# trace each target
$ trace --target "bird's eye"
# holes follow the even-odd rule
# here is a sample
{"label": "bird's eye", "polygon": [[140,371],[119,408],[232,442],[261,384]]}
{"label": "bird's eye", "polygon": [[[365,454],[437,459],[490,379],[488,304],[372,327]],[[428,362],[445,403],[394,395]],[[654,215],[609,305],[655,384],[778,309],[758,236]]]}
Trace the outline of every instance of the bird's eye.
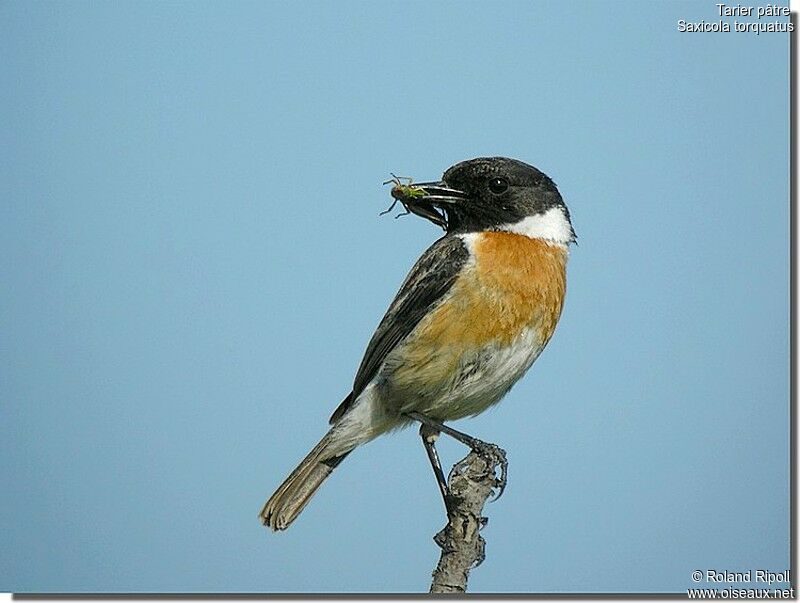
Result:
{"label": "bird's eye", "polygon": [[494,194],[502,194],[507,190],[509,185],[507,180],[503,178],[497,177],[489,180],[488,186],[490,191]]}

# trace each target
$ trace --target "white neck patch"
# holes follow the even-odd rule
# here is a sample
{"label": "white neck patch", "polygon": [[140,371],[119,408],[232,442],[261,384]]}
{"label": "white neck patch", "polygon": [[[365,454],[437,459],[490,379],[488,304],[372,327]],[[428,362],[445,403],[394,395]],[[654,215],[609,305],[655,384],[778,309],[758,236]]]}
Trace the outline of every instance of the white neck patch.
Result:
{"label": "white neck patch", "polygon": [[575,240],[571,225],[564,212],[560,207],[552,207],[543,213],[529,216],[518,222],[501,226],[498,230],[524,235],[530,238],[543,239],[558,244],[567,245]]}

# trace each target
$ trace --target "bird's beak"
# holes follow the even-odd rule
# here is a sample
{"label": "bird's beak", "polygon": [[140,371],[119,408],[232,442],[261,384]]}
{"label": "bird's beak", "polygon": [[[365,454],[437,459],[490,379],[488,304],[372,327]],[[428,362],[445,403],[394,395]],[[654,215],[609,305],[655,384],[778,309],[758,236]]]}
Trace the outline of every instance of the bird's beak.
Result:
{"label": "bird's beak", "polygon": [[419,197],[420,201],[428,202],[435,205],[446,205],[456,203],[463,199],[468,198],[465,192],[449,187],[445,181],[438,181],[437,182],[413,183],[414,188],[425,190],[426,195]]}
{"label": "bird's beak", "polygon": [[[467,197],[466,193],[450,187],[443,181],[419,183],[414,183],[409,179],[408,184],[403,184],[400,178],[393,175],[393,179],[385,182],[383,184],[395,183],[390,193],[396,202],[401,202],[407,213],[412,213],[428,220],[447,230],[448,226],[448,216],[447,211],[448,207]],[[394,207],[394,202],[386,211],[381,213],[386,213]]]}
{"label": "bird's beak", "polygon": [[448,206],[454,204],[467,197],[466,193],[449,187],[444,181],[437,182],[413,183],[413,188],[417,191],[422,190],[425,194],[403,197],[402,201],[409,212],[424,218],[447,230],[448,220],[446,211]]}

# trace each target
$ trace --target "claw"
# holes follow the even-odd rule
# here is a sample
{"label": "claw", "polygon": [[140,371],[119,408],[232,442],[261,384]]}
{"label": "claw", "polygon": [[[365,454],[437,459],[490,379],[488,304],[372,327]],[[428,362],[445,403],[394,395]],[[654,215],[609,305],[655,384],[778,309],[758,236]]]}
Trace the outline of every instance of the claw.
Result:
{"label": "claw", "polygon": [[490,502],[497,501],[503,494],[507,484],[507,479],[508,463],[505,451],[501,448],[494,444],[487,443],[479,440],[474,440],[470,446],[475,452],[491,459],[500,467],[500,476],[495,478],[495,484],[498,490]]}
{"label": "claw", "polygon": [[497,492],[489,502],[495,502],[501,497],[504,492],[507,485],[507,462],[501,463],[501,475],[499,479],[497,479],[496,484],[498,489]]}

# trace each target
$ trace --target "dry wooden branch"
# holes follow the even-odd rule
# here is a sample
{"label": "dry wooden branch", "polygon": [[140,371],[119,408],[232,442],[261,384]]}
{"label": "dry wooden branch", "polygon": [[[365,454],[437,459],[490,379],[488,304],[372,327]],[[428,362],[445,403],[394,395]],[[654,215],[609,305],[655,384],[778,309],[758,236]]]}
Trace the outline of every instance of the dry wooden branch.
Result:
{"label": "dry wooden branch", "polygon": [[465,593],[470,570],[482,563],[485,557],[485,542],[479,531],[487,524],[488,518],[482,516],[483,507],[495,488],[501,485],[496,473],[497,468],[506,466],[505,453],[502,449],[493,446],[474,452],[454,465],[447,479],[450,492],[449,502],[448,523],[433,539],[442,550],[437,567],[434,571],[430,593]]}

